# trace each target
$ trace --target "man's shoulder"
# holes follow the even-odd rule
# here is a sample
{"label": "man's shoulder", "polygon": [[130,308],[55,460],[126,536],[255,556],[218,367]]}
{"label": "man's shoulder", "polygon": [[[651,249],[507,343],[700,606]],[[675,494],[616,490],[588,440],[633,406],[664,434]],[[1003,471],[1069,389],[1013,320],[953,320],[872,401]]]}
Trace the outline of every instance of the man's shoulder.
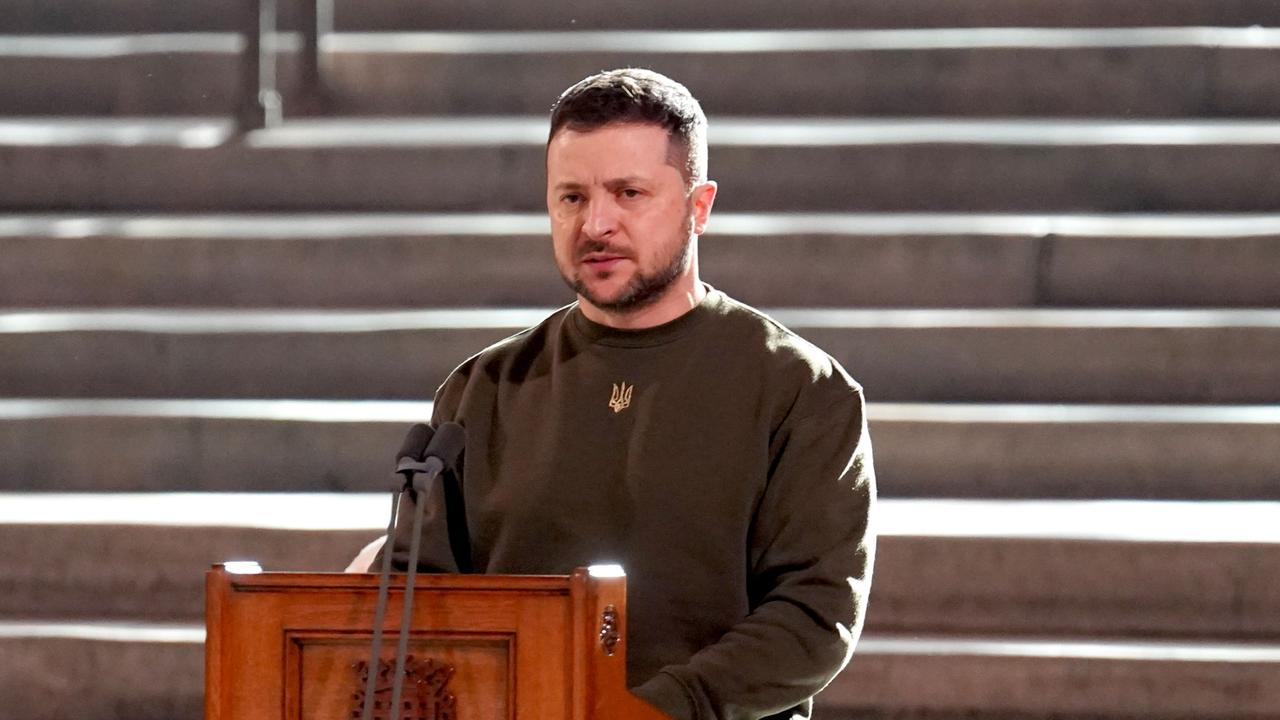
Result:
{"label": "man's shoulder", "polygon": [[468,377],[478,373],[491,374],[498,374],[516,364],[529,362],[529,358],[539,356],[548,345],[550,339],[557,335],[569,313],[577,304],[570,304],[557,309],[537,324],[517,332],[490,345],[463,361],[450,375],[451,380],[458,377]]}
{"label": "man's shoulder", "polygon": [[451,372],[437,389],[435,396],[433,419],[437,422],[456,419],[465,398],[491,398],[501,385],[536,371],[550,362],[548,348],[553,338],[557,336],[568,313],[575,306],[571,304],[553,312],[540,322],[494,343],[466,359]]}
{"label": "man's shoulder", "polygon": [[773,371],[785,372],[799,380],[818,383],[846,384],[860,392],[860,387],[833,356],[767,313],[724,294],[720,309],[723,331],[730,337],[733,351],[746,353],[755,362],[763,363]]}

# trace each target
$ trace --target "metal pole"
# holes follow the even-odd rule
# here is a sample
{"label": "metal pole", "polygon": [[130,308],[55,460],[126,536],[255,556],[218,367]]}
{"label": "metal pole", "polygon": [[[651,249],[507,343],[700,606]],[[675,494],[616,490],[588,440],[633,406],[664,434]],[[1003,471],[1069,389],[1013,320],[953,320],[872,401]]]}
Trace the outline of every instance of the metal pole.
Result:
{"label": "metal pole", "polygon": [[279,124],[282,112],[280,96],[276,86],[276,32],[277,0],[246,0],[243,33],[245,41],[241,73],[240,106],[237,116],[240,129],[244,131],[259,129]]}
{"label": "metal pole", "polygon": [[242,11],[241,33],[244,39],[244,46],[242,51],[240,85],[236,116],[239,127],[243,131],[263,128],[265,124],[265,112],[260,100],[261,82],[261,62],[262,44],[261,19],[263,12],[263,0],[244,0],[241,5]]}
{"label": "metal pole", "polygon": [[299,88],[306,112],[315,114],[323,111],[325,104],[325,90],[322,71],[321,44],[324,36],[334,31],[334,13],[332,0],[301,0],[300,18],[302,27],[303,41],[299,66]]}

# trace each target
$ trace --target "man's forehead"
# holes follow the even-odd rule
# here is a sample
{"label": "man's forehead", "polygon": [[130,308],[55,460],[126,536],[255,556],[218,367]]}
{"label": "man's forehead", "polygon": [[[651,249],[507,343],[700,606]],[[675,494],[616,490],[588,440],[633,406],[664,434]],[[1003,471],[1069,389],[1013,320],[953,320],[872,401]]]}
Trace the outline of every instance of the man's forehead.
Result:
{"label": "man's forehead", "polygon": [[[547,167],[559,174],[574,174],[587,171],[594,176],[604,174],[610,180],[628,177],[653,179],[672,168],[683,176],[683,155],[675,146],[665,128],[651,123],[615,123],[592,129],[578,130],[567,127],[560,130],[549,141],[547,149]],[[592,181],[599,181],[600,177],[593,177]]]}
{"label": "man's forehead", "polygon": [[593,127],[583,127],[567,124],[559,128],[549,141],[554,143],[557,139],[566,138],[598,137],[610,134],[631,134],[642,135],[647,134],[669,136],[669,131],[663,126],[657,123],[636,121],[616,121]]}
{"label": "man's forehead", "polygon": [[597,128],[580,130],[562,127],[548,143],[548,154],[568,154],[587,153],[595,156],[605,149],[610,150],[612,155],[626,153],[643,156],[653,153],[667,153],[670,143],[669,135],[664,128],[651,124],[629,123],[616,123]]}

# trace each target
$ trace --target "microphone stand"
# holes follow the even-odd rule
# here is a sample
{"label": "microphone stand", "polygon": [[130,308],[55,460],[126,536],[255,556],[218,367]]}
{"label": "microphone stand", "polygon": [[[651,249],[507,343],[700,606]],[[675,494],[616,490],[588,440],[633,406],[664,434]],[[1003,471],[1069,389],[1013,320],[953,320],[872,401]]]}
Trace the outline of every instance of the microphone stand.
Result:
{"label": "microphone stand", "polygon": [[430,439],[429,443],[425,442],[426,433],[415,437],[424,441],[425,450],[419,450],[417,445],[402,455],[396,470],[405,476],[406,482],[395,491],[393,498],[393,511],[384,548],[378,603],[376,610],[370,673],[366,680],[366,693],[360,720],[370,720],[375,683],[375,674],[381,653],[382,629],[389,592],[390,559],[394,545],[396,519],[405,485],[410,485],[417,497],[396,655],[389,720],[399,720],[403,713],[401,704],[412,612],[414,590],[421,544],[421,533],[425,510],[427,487],[448,468],[455,467],[462,452],[465,435],[461,426],[455,423],[445,423]]}
{"label": "microphone stand", "polygon": [[360,720],[372,720],[373,699],[376,693],[376,682],[379,669],[384,625],[389,592],[392,553],[399,507],[405,484],[399,482],[392,492],[390,521],[385,536],[373,630],[372,643],[365,685],[365,691]]}
{"label": "microphone stand", "polygon": [[421,527],[424,515],[426,484],[440,473],[438,469],[434,472],[425,473],[430,479],[420,483],[416,473],[412,475],[414,488],[418,493],[418,500],[415,504],[415,513],[410,552],[396,655],[391,704],[392,712],[389,720],[399,720],[402,714],[400,703],[404,680],[404,674],[411,622],[414,589],[421,541]]}
{"label": "microphone stand", "polygon": [[[438,459],[429,465],[422,461],[434,431],[426,425],[418,424],[411,429],[400,452],[396,472],[404,477],[392,486],[391,511],[384,542],[369,661],[365,683],[365,692],[360,716],[361,720],[370,720],[375,702],[377,679],[379,674],[386,610],[388,602],[393,550],[399,510],[404,491],[412,484],[417,472],[436,467],[439,463]],[[415,525],[413,544],[415,554],[411,565],[416,569],[416,556],[420,527]],[[422,517],[422,503],[418,503],[418,519]],[[398,689],[399,683],[393,679],[393,689]],[[394,720],[398,720],[400,713],[390,716]]]}

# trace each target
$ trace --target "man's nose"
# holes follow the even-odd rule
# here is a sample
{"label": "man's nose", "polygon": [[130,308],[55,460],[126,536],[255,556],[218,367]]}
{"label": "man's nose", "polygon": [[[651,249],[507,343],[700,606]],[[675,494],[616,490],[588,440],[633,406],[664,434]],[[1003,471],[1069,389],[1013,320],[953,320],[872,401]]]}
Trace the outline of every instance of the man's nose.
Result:
{"label": "man's nose", "polygon": [[587,236],[594,239],[603,239],[611,236],[618,230],[619,215],[617,205],[611,198],[594,199],[588,203],[583,229]]}

